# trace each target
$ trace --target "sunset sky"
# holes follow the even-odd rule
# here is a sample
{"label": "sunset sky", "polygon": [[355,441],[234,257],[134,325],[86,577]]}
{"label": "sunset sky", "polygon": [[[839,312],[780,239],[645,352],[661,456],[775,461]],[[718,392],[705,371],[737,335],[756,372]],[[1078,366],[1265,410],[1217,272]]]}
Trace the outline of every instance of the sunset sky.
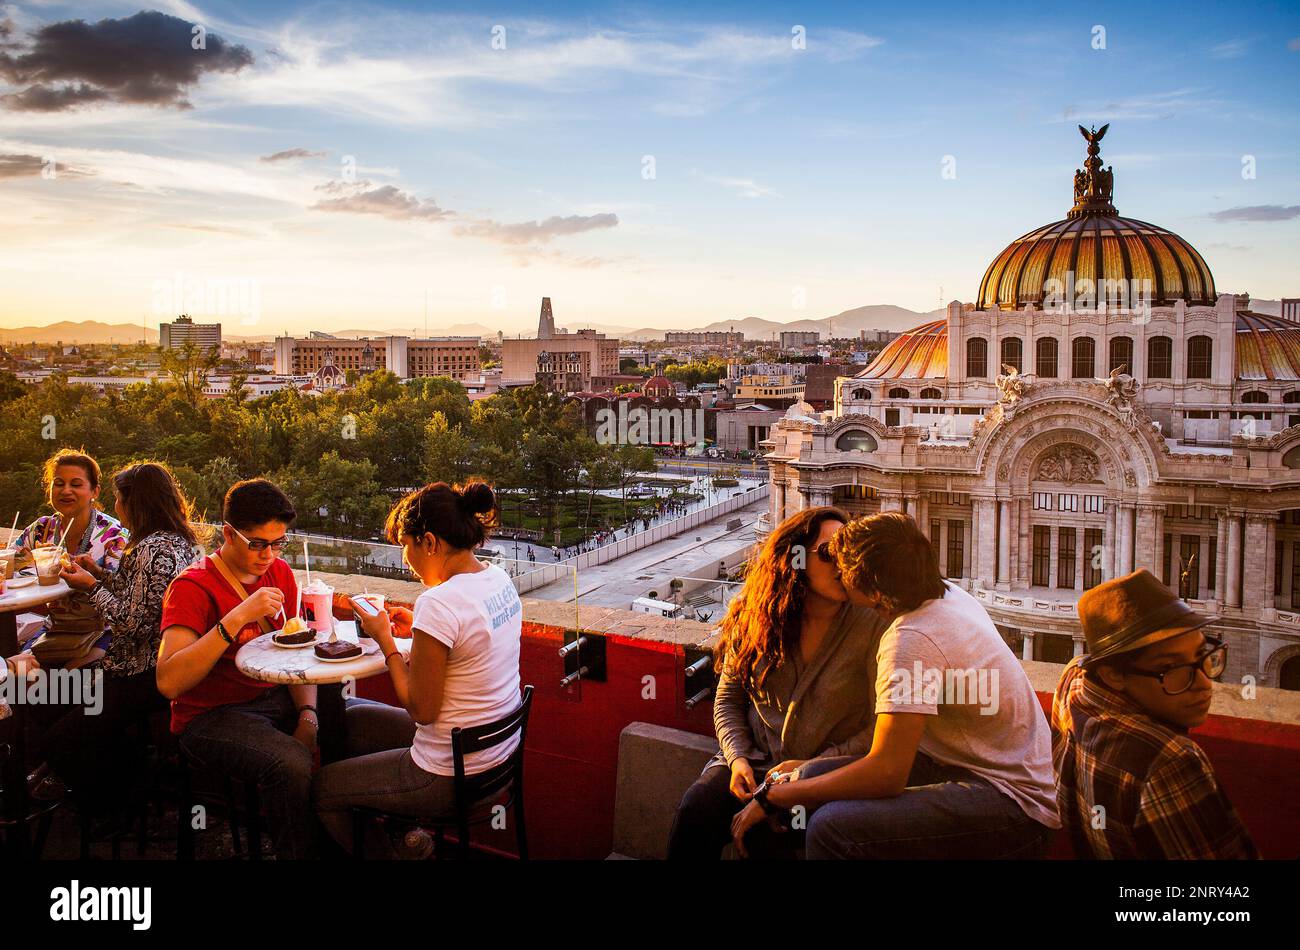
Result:
{"label": "sunset sky", "polygon": [[[606,4],[437,4],[163,3],[153,7],[95,1],[0,5],[0,327],[84,320],[153,324],[171,315],[170,287],[241,287],[257,305],[219,318],[230,335],[423,327],[426,295],[431,328],[475,321],[509,333],[533,331],[540,297],[553,297],[557,324],[686,327],[750,315],[785,321],[881,302],[927,311],[950,299],[972,300],[986,264],[1012,239],[1069,211],[1073,172],[1085,155],[1076,124],[1111,124],[1101,155],[1114,168],[1116,208],[1184,235],[1206,257],[1220,291],[1300,297],[1300,17],[1294,4],[1002,4],[974,14],[968,4]],[[191,48],[197,23],[206,48]]]}

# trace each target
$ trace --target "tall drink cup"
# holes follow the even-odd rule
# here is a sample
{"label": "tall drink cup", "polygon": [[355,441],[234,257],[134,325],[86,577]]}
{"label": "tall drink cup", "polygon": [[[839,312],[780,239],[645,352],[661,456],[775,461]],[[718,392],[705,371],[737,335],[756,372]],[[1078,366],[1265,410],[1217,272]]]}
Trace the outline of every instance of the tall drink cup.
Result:
{"label": "tall drink cup", "polygon": [[59,583],[62,550],[55,546],[36,547],[33,551],[38,582],[39,586],[52,586]]}
{"label": "tall drink cup", "polygon": [[12,547],[0,548],[0,565],[4,565],[1,572],[5,578],[13,578],[17,559],[17,550]]}
{"label": "tall drink cup", "polygon": [[333,589],[316,578],[310,584],[302,588],[302,609],[303,619],[312,630],[329,634],[333,631]]}

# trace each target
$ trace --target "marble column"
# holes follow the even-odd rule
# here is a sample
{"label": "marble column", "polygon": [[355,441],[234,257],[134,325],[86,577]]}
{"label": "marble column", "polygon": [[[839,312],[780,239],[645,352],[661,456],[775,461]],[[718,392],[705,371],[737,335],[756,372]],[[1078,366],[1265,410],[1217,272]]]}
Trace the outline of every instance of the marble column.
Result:
{"label": "marble column", "polygon": [[1249,512],[1246,516],[1245,542],[1243,552],[1244,561],[1242,575],[1244,587],[1242,606],[1257,611],[1271,608],[1274,602],[1274,577],[1272,569],[1274,559],[1274,541],[1276,526],[1276,514],[1264,512]]}
{"label": "marble column", "polygon": [[1073,656],[1076,657],[1080,656],[1086,651],[1086,639],[1082,636],[1076,636],[1072,638],[1073,640]]}
{"label": "marble column", "polygon": [[1048,586],[1054,589],[1058,587],[1059,577],[1058,573],[1059,565],[1059,528],[1054,525],[1048,527],[1049,537],[1049,559]]}
{"label": "marble column", "polygon": [[1164,571],[1159,567],[1163,551],[1163,539],[1157,531],[1155,510],[1152,506],[1141,505],[1136,507],[1136,526],[1133,565],[1132,569],[1145,568],[1153,573],[1159,579],[1163,579]]}
{"label": "marble column", "polygon": [[1031,520],[1031,503],[1029,497],[1018,500],[1016,512],[1017,524],[1018,553],[1013,564],[1013,586],[1020,588],[1029,588],[1032,575],[1031,568],[1032,541]]}
{"label": "marble column", "polygon": [[1134,522],[1135,506],[1131,504],[1124,504],[1119,507],[1118,517],[1119,543],[1116,576],[1124,576],[1134,571]]}
{"label": "marble column", "polygon": [[1228,530],[1229,516],[1227,511],[1219,508],[1216,512],[1217,532],[1215,582],[1214,586],[1215,600],[1220,605],[1226,604],[1226,575],[1228,556]]}
{"label": "marble column", "polygon": [[1103,581],[1113,579],[1116,575],[1116,566],[1118,546],[1117,537],[1119,518],[1119,506],[1117,502],[1107,500],[1105,513],[1106,521],[1103,531],[1102,576]]}
{"label": "marble column", "polygon": [[899,493],[890,493],[880,492],[880,512],[903,511],[903,496]]}
{"label": "marble column", "polygon": [[1076,546],[1076,564],[1074,582],[1074,590],[1081,593],[1084,588],[1084,570],[1090,566],[1092,552],[1085,548],[1084,531],[1083,527],[1077,527],[1075,532]]}
{"label": "marble column", "polygon": [[1223,601],[1227,606],[1237,608],[1241,607],[1242,529],[1242,520],[1239,514],[1230,512],[1228,518],[1228,537],[1227,550],[1220,556],[1225,556],[1227,561],[1224,597]]}
{"label": "marble column", "polygon": [[997,564],[996,580],[999,585],[1009,585],[1010,581],[1009,567],[1012,550],[1011,544],[1012,538],[1012,513],[1011,508],[1014,502],[1007,500],[1002,500],[997,502],[999,510]]}
{"label": "marble column", "polygon": [[1022,641],[1022,652],[1021,656],[1022,660],[1027,660],[1032,661],[1034,658],[1034,650],[1035,632],[1021,629]]}
{"label": "marble column", "polygon": [[929,514],[928,492],[920,492],[910,500],[909,504],[912,506],[913,516],[925,536],[930,539],[931,529]]}
{"label": "marble column", "polygon": [[785,513],[787,489],[786,482],[782,480],[773,481],[772,491],[773,503],[771,526],[774,530],[785,518]]}
{"label": "marble column", "polygon": [[996,582],[999,546],[998,539],[998,502],[992,498],[978,499],[979,513],[980,533],[973,543],[978,545],[979,579],[982,586],[992,588]]}
{"label": "marble column", "polygon": [[[1150,507],[1152,522],[1153,543],[1156,561],[1159,562],[1164,556],[1165,510],[1165,505],[1156,505]],[[1171,546],[1174,556],[1178,549],[1175,539],[1171,538]],[[1163,573],[1157,573],[1157,578],[1163,578]]]}
{"label": "marble column", "polygon": [[802,485],[798,486],[799,501],[798,510],[800,511],[807,510],[811,505],[810,496],[811,490],[808,486]]}

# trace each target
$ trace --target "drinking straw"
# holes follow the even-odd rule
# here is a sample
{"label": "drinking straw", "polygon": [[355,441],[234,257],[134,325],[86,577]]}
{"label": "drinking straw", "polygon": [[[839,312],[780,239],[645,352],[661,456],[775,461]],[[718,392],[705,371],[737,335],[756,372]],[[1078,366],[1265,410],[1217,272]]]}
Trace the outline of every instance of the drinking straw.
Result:
{"label": "drinking straw", "polygon": [[58,548],[66,552],[64,545],[67,535],[70,532],[71,528],[75,522],[75,518],[69,522],[67,527],[64,531],[59,543]]}
{"label": "drinking straw", "polygon": [[16,511],[11,531],[6,543],[8,544],[12,544],[14,536],[16,532],[16,526],[21,512],[20,511]]}
{"label": "drinking straw", "polygon": [[310,566],[308,548],[308,543],[306,538],[304,538],[304,561],[307,580],[307,585],[310,586],[311,582]]}

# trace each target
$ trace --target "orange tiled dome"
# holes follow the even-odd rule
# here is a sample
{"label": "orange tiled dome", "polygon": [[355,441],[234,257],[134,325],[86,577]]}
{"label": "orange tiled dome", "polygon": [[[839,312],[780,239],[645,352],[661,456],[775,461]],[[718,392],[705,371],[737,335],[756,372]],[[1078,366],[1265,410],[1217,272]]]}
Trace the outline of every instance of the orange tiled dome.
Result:
{"label": "orange tiled dome", "polygon": [[948,339],[946,318],[924,324],[904,333],[890,342],[864,370],[857,374],[857,378],[941,378],[947,376],[947,353]]}
{"label": "orange tiled dome", "polygon": [[1113,171],[1101,166],[1098,144],[1109,126],[1090,132],[1079,126],[1089,145],[1084,169],[1076,170],[1074,181],[1075,203],[1066,219],[1042,226],[1016,239],[994,259],[984,274],[977,300],[978,309],[1018,309],[1027,304],[1042,305],[1052,287],[1069,296],[1070,274],[1075,285],[1102,280],[1122,282],[1126,295],[1136,279],[1155,306],[1167,306],[1180,299],[1190,304],[1213,305],[1217,297],[1212,275],[1202,256],[1185,240],[1166,229],[1135,219],[1120,217],[1112,203]]}

